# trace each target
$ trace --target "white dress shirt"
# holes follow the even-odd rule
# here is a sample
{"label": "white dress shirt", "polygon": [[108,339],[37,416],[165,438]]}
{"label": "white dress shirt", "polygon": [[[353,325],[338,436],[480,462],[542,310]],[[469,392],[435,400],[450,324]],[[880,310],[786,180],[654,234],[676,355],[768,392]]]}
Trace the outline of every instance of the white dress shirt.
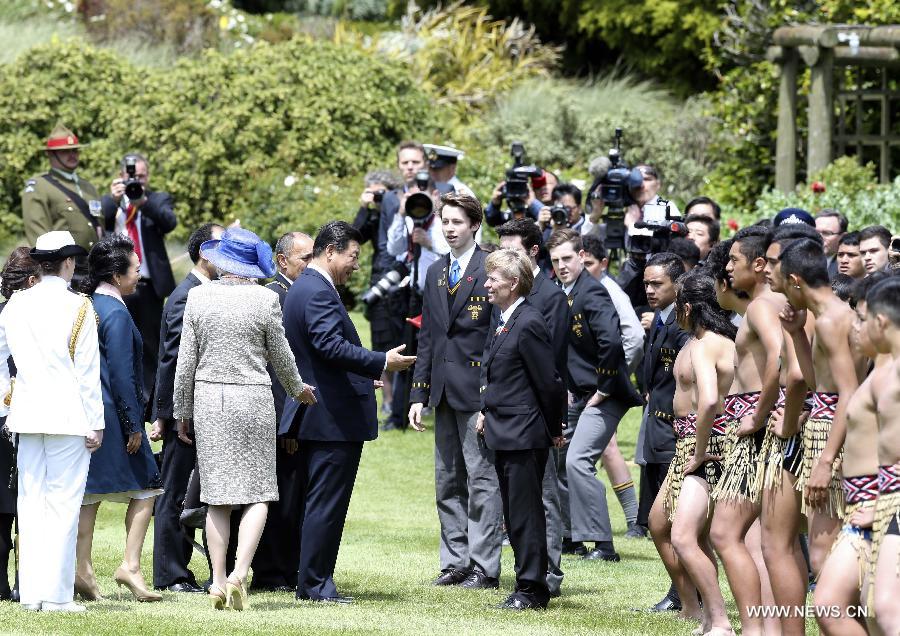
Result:
{"label": "white dress shirt", "polygon": [[523,297],[519,297],[513,304],[504,311],[501,312],[498,324],[497,332],[499,333],[500,331],[505,325],[507,323],[518,306],[522,304],[526,299]]}
{"label": "white dress shirt", "polygon": [[[100,359],[96,318],[93,309],[87,312],[76,343],[74,361],[69,356],[69,342],[80,309],[86,299],[69,291],[65,280],[55,276],[45,276],[34,287],[15,293],[0,316],[0,395],[6,395],[11,384],[6,359],[11,355],[16,362],[17,374],[7,425],[12,432],[21,433],[84,436],[90,431],[104,429],[104,413],[100,377]],[[8,409],[0,403],[0,416]]]}
{"label": "white dress shirt", "polygon": [[[115,220],[115,232],[121,235],[131,238],[127,228],[127,208],[130,203],[127,196],[123,195],[121,204],[117,209]],[[136,226],[139,242],[139,247],[141,255],[145,255],[141,226],[142,214],[139,208],[136,212],[134,221]],[[139,274],[141,278],[150,278],[149,266],[146,263],[146,257],[141,257],[139,265]]]}
{"label": "white dress shirt", "polygon": [[600,281],[609,293],[619,318],[620,328],[620,333],[622,337],[624,353],[629,371],[634,371],[640,362],[643,355],[644,338],[645,332],[628,296],[616,282],[610,276],[605,274],[601,277]]}

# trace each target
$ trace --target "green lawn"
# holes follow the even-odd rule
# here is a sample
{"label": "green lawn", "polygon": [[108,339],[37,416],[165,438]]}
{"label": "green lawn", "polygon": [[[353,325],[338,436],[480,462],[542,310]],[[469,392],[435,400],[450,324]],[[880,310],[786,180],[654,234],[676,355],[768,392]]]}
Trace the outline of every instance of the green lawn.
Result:
{"label": "green lawn", "polygon": [[[621,564],[589,563],[570,557],[564,558],[563,597],[553,600],[547,612],[512,613],[492,608],[510,592],[514,584],[512,550],[504,548],[500,591],[467,591],[457,588],[434,588],[428,583],[438,572],[438,525],[434,502],[433,467],[433,434],[429,431],[421,434],[393,432],[382,434],[377,441],[366,444],[340,552],[335,579],[340,590],[357,598],[355,606],[338,607],[296,602],[291,594],[252,594],[249,612],[216,612],[208,607],[205,596],[166,593],[163,603],[140,604],[117,592],[112,576],[120,561],[124,538],[124,505],[102,504],[94,545],[95,568],[105,600],[90,604],[87,614],[67,616],[25,612],[12,603],[0,603],[0,633],[111,634],[295,634],[414,634],[421,636],[449,631],[467,634],[515,636],[557,634],[689,634],[693,626],[672,616],[635,613],[632,608],[650,606],[668,590],[668,580],[650,541],[621,539],[626,524],[611,488],[606,488]],[[620,444],[626,457],[632,457],[639,413],[632,409],[620,427]],[[152,527],[144,553],[144,573],[151,578]],[[206,562],[197,554],[191,564],[200,581],[207,577]],[[731,604],[733,624],[738,624]]]}

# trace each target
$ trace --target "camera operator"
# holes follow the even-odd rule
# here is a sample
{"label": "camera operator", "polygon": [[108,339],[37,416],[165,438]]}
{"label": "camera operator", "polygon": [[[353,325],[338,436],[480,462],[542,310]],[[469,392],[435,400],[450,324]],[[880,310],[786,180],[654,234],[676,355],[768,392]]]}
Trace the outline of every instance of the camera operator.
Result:
{"label": "camera operator", "polygon": [[[382,223],[382,208],[386,194],[401,187],[396,175],[389,170],[378,170],[367,173],[364,180],[365,188],[360,197],[361,204],[352,226],[360,231],[364,242],[371,241],[373,252],[369,285],[375,287],[395,263],[394,259],[386,252],[386,229],[384,233],[385,239],[383,245],[379,239]],[[385,290],[379,288],[379,293],[373,302],[366,302],[364,314],[370,323],[371,339],[371,347],[373,351],[385,352],[401,344],[403,335],[406,295],[389,289]],[[393,386],[392,375],[386,372],[383,375],[383,410],[390,412]]]}
{"label": "camera operator", "polygon": [[542,208],[537,219],[539,225],[543,233],[543,241],[547,241],[552,233],[563,228],[568,228],[581,235],[585,221],[581,207],[582,199],[582,191],[572,183],[561,183],[555,187],[552,193],[552,206]]}
{"label": "camera operator", "polygon": [[145,404],[152,405],[151,395],[155,384],[162,314],[164,301],[175,288],[175,281],[165,245],[165,236],[177,226],[173,197],[166,192],[152,190],[149,183],[150,169],[148,160],[140,154],[130,153],[121,160],[119,176],[111,182],[110,193],[101,197],[101,209],[106,230],[128,236],[134,243],[139,262],[139,279],[135,293],[125,297],[124,301],[141,335],[143,342],[142,364]]}
{"label": "camera operator", "polygon": [[[553,191],[558,184],[558,179],[555,174],[546,170],[541,170],[540,176],[530,176],[530,184],[526,206],[523,212],[524,218],[530,218],[536,221],[544,207],[552,206],[553,196]],[[490,227],[495,227],[515,218],[515,214],[511,212],[503,213],[502,208],[507,181],[503,180],[497,185],[485,210],[485,221]]]}
{"label": "camera operator", "polygon": [[380,219],[378,231],[378,261],[381,271],[387,271],[396,265],[395,258],[387,252],[387,232],[397,211],[401,206],[401,198],[416,182],[416,175],[426,170],[426,154],[424,146],[419,141],[405,140],[399,144],[396,151],[397,159],[397,167],[402,179],[402,185],[396,189],[391,189],[384,193],[380,209]]}

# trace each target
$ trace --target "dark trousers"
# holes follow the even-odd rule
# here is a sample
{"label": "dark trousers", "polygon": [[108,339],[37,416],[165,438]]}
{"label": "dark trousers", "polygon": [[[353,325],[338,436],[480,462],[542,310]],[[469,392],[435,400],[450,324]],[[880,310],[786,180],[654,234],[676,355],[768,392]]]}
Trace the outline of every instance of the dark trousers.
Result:
{"label": "dark trousers", "polygon": [[330,442],[301,440],[299,449],[302,502],[301,540],[297,590],[296,595],[298,599],[315,599],[332,598],[338,595],[333,577],[342,534],[363,447],[363,442]]}
{"label": "dark trousers", "polygon": [[184,582],[196,584],[194,574],[187,568],[191,558],[192,546],[181,529],[180,516],[191,473],[196,463],[196,447],[185,444],[178,439],[174,420],[169,420],[167,424],[163,443],[161,473],[163,493],[156,498],[154,513],[153,578],[154,585],[161,588]]}
{"label": "dark trousers", "polygon": [[269,503],[266,525],[252,563],[253,576],[252,587],[275,587],[296,585],[300,552],[300,524],[301,482],[299,473],[301,455],[299,450],[292,455],[288,454],[279,444],[276,454],[276,470],[278,485],[279,501]]}
{"label": "dark trousers", "polygon": [[141,279],[138,283],[135,293],[123,298],[143,341],[142,360],[144,400],[146,404],[152,405],[158,361],[159,340],[161,327],[161,319],[164,303],[157,295],[149,279]]}
{"label": "dark trousers", "polygon": [[12,530],[15,516],[11,514],[0,514],[0,599],[9,599],[11,591],[7,576],[10,554],[13,549],[13,541]]}
{"label": "dark trousers", "polygon": [[495,466],[498,477],[505,521],[510,543],[513,548],[516,577],[516,593],[527,597],[533,602],[545,606],[550,598],[546,580],[548,561],[545,515],[542,498],[542,486],[549,450],[545,448],[519,451],[495,451]]}
{"label": "dark trousers", "polygon": [[641,466],[640,483],[639,504],[636,524],[649,528],[649,514],[653,504],[662,486],[669,468],[670,462],[664,463],[648,463]]}

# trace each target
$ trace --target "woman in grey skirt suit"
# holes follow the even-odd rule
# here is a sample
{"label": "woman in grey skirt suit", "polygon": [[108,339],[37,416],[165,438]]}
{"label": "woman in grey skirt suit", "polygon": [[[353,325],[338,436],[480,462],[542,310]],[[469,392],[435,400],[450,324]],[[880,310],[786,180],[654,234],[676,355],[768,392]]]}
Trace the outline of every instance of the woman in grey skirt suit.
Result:
{"label": "woman in grey skirt suit", "polygon": [[[278,295],[256,283],[256,279],[274,276],[271,248],[250,231],[239,228],[227,229],[220,240],[206,241],[201,247],[201,254],[220,271],[219,280],[192,289],[187,300],[175,378],[174,415],[179,421],[179,438],[191,444],[187,426],[192,419],[201,488],[201,500],[209,505],[206,526],[213,580],[209,593],[213,607],[242,610],[247,604],[246,577],[266,520],[268,501],[277,501],[275,412],[267,363],[271,364],[288,395],[306,404],[315,403],[314,388],[302,382],[284,331]],[[232,506],[243,506],[234,571],[226,577],[225,566]]]}

